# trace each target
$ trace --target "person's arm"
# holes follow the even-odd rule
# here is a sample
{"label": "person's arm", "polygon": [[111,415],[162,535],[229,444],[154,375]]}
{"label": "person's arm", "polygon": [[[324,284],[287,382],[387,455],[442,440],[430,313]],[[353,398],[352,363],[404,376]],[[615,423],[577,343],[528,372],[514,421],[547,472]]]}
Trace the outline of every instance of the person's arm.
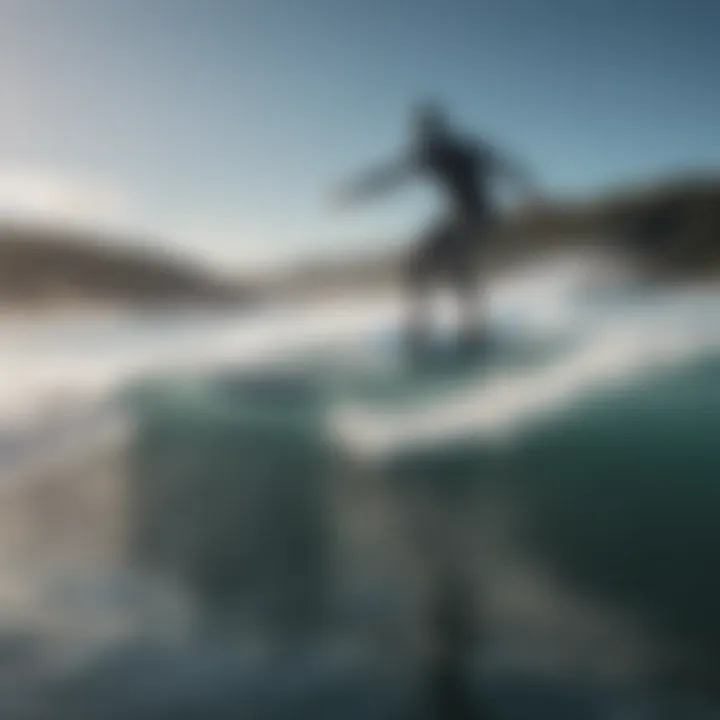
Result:
{"label": "person's arm", "polygon": [[353,182],[342,187],[335,194],[335,204],[345,206],[371,199],[384,194],[393,189],[411,176],[415,169],[415,165],[411,158],[405,157],[375,168]]}

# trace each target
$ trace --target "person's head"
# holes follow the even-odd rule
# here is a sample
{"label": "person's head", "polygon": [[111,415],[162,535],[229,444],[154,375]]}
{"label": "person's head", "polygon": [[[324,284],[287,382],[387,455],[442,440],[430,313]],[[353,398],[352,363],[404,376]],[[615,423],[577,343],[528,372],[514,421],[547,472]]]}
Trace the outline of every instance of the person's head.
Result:
{"label": "person's head", "polygon": [[418,140],[422,140],[436,137],[443,134],[447,131],[448,123],[443,109],[437,104],[427,102],[418,105],[414,108],[412,120],[413,126],[413,133]]}

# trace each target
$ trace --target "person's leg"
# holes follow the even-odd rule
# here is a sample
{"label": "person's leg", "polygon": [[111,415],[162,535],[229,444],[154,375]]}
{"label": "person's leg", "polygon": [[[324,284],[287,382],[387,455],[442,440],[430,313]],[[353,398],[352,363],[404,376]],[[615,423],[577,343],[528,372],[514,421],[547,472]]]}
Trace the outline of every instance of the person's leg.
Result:
{"label": "person's leg", "polygon": [[426,341],[430,333],[431,317],[431,283],[425,271],[414,268],[409,272],[409,279],[406,285],[407,316],[405,330],[406,340],[413,346],[421,345]]}
{"label": "person's leg", "polygon": [[458,334],[460,343],[473,347],[479,343],[482,339],[485,327],[485,309],[481,301],[478,255],[477,245],[479,240],[476,236],[480,229],[469,226],[462,229],[459,233],[460,237],[457,244],[454,248],[452,275],[453,289],[457,299],[458,317]]}
{"label": "person's leg", "polygon": [[479,282],[470,269],[464,268],[457,271],[455,282],[455,291],[457,299],[458,315],[458,336],[462,344],[473,343],[480,337],[484,325],[482,308],[479,296]]}
{"label": "person's leg", "polygon": [[441,262],[442,258],[438,251],[448,233],[448,228],[444,224],[432,228],[424,234],[411,254],[406,268],[405,287],[408,309],[406,335],[411,345],[416,346],[427,341],[431,330],[432,292],[436,279],[442,272]]}

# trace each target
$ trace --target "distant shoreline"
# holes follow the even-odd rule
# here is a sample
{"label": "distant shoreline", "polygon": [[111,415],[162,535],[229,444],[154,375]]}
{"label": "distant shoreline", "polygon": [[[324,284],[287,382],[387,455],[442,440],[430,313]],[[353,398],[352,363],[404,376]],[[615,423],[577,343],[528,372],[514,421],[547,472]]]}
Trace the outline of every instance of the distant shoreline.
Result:
{"label": "distant shoreline", "polygon": [[[190,259],[167,254],[159,244],[137,238],[111,238],[67,228],[41,228],[6,222],[0,224],[0,317],[37,317],[129,313],[186,308],[242,308],[279,300],[318,299],[342,292],[373,292],[398,285],[405,249],[412,244],[375,251],[300,259],[276,269],[235,275],[213,271]],[[666,280],[716,278],[720,270],[720,177],[666,182],[584,202],[553,201],[531,212],[509,214],[483,244],[480,271],[492,273],[551,253],[588,248],[607,249],[624,252],[646,275]]]}

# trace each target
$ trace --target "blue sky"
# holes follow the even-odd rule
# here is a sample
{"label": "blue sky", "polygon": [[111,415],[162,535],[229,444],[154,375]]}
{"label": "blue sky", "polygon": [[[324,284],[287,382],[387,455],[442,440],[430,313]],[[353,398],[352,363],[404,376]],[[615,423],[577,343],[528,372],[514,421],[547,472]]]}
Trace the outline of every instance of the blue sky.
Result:
{"label": "blue sky", "polygon": [[332,183],[402,148],[408,108],[417,98],[435,97],[447,104],[462,127],[486,136],[524,158],[535,170],[550,194],[579,193],[677,168],[720,165],[717,69],[720,52],[720,2],[705,0],[0,0],[0,84],[4,95],[0,117],[0,210],[33,212],[141,229],[212,260],[241,265],[329,248],[353,250],[400,240],[436,208],[432,194],[418,186],[346,217],[329,214],[323,202]]}

